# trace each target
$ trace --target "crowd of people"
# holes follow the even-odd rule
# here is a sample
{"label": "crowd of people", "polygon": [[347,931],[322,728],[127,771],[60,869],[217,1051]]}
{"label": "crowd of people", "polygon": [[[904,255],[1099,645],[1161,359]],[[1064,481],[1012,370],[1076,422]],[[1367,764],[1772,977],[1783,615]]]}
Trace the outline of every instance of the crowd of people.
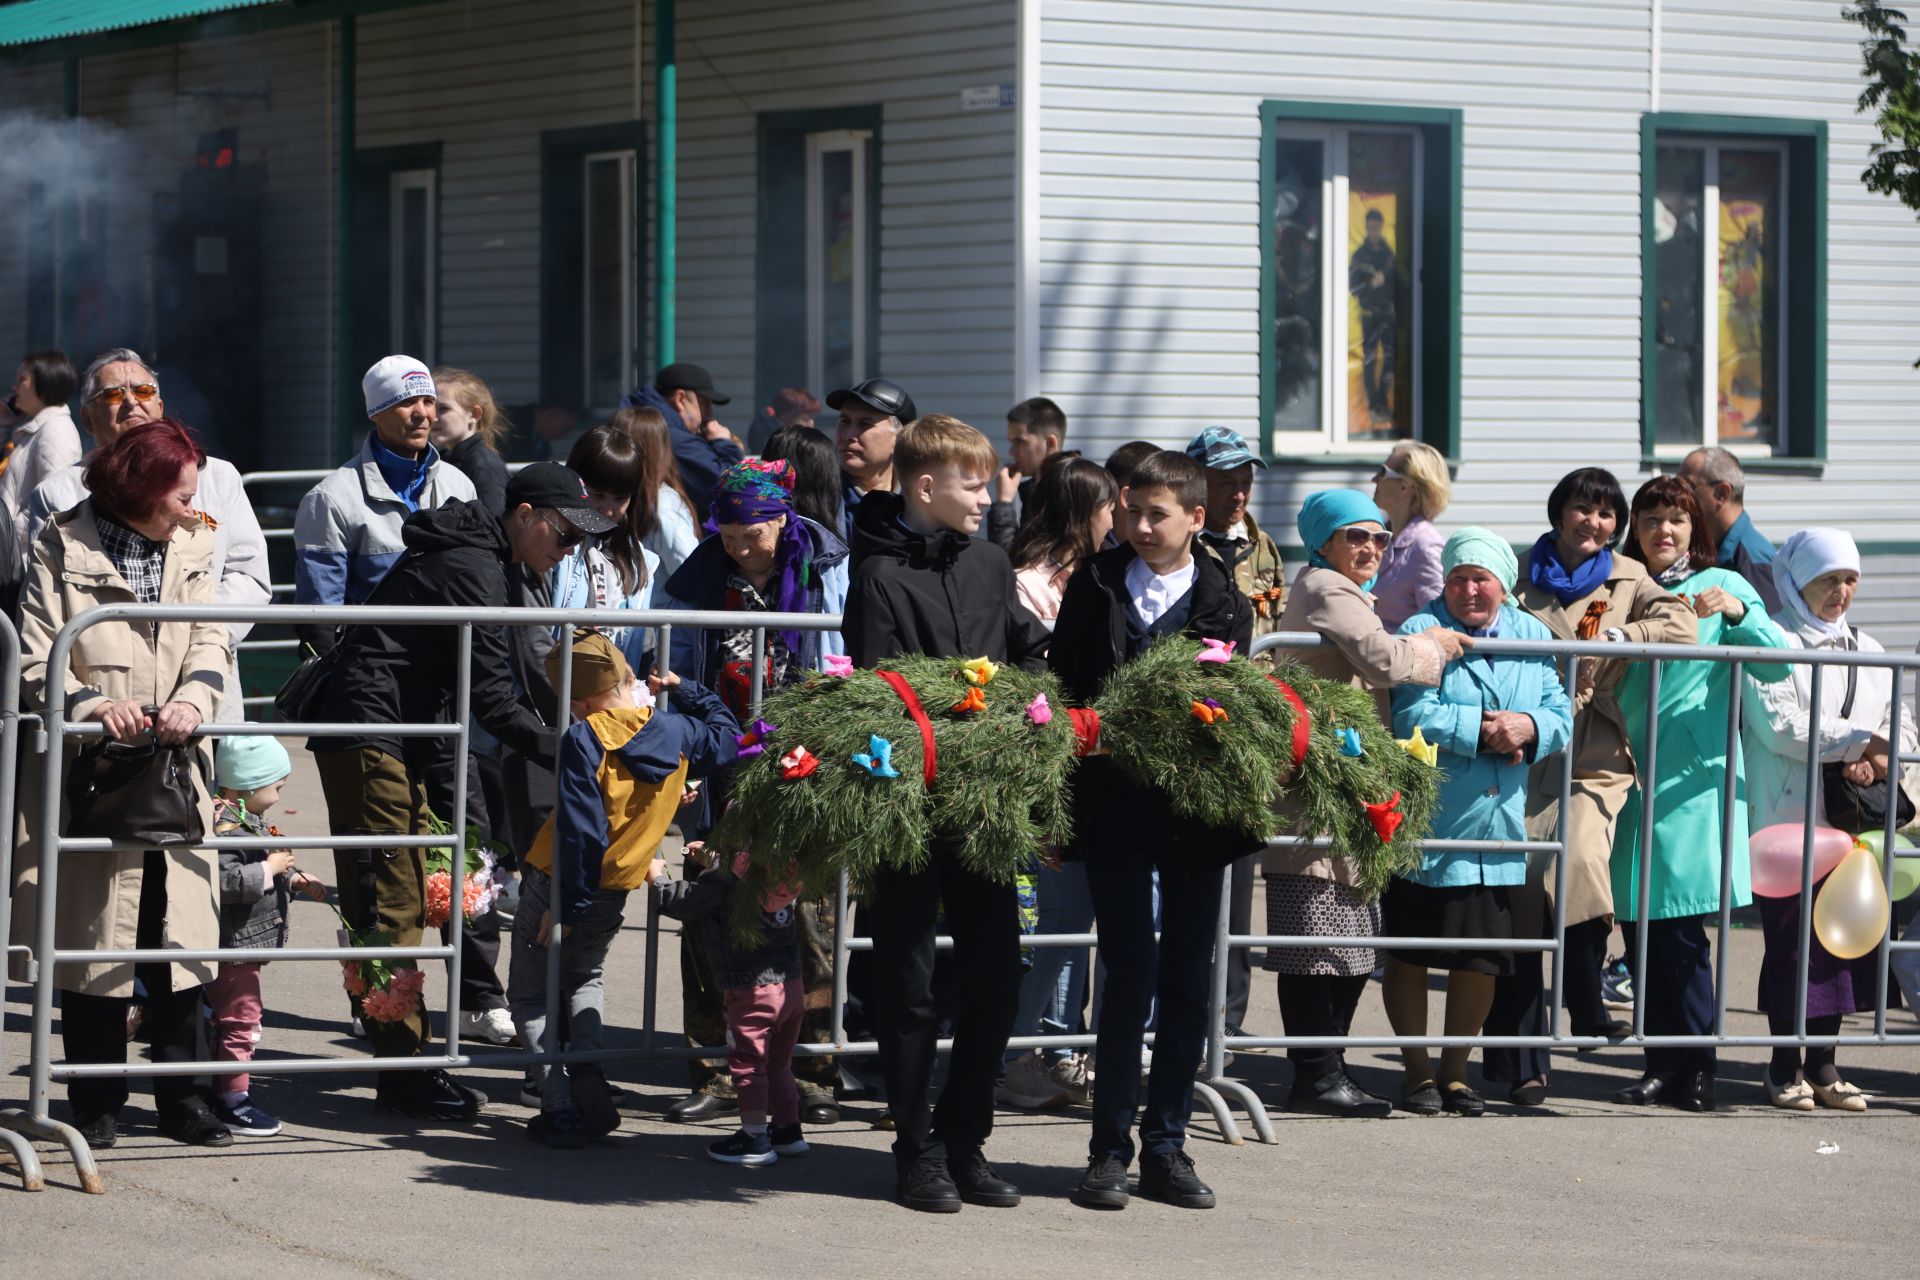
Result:
{"label": "crowd of people", "polygon": [[[1804,529],[1774,548],[1748,519],[1739,459],[1706,447],[1628,496],[1605,469],[1572,470],[1547,495],[1545,530],[1524,554],[1485,528],[1440,529],[1451,491],[1447,459],[1418,441],[1394,444],[1365,491],[1320,490],[1292,513],[1306,563],[1293,574],[1250,508],[1263,458],[1232,428],[1207,425],[1178,451],[1135,440],[1098,461],[1067,447],[1067,414],[1043,397],[1008,410],[1005,460],[988,436],[877,377],[826,394],[785,388],[739,438],[714,416],[729,400],[700,365],[672,363],[554,458],[508,473],[503,412],[481,377],[395,354],[366,371],[364,441],[301,500],[294,531],[296,603],[693,610],[740,615],[737,627],[676,627],[663,655],[650,628],[471,627],[471,706],[460,708],[445,626],[304,627],[313,759],[335,835],[425,837],[451,818],[463,776],[468,823],[519,870],[504,979],[501,910],[478,911],[461,932],[460,1036],[493,1044],[601,1049],[606,958],[635,891],[681,922],[682,1023],[689,1046],[728,1045],[725,1061],[695,1059],[670,1121],[740,1117],[712,1157],[745,1166],[798,1156],[864,1082],[831,1056],[794,1050],[831,1041],[835,903],[782,887],[758,901],[758,935],[739,931],[740,851],[707,846],[755,732],[753,692],[914,653],[1052,669],[1076,706],[1160,637],[1179,634],[1249,648],[1261,635],[1316,633],[1321,643],[1262,653],[1367,691],[1396,735],[1430,744],[1444,777],[1433,835],[1452,841],[1549,841],[1565,822],[1565,866],[1517,852],[1431,852],[1374,896],[1339,847],[1268,850],[1182,822],[1094,755],[1074,775],[1075,839],[1005,885],[962,866],[951,833],[935,833],[919,864],[856,887],[872,958],[850,972],[847,1025],[877,1040],[901,1202],[926,1212],[1020,1202],[984,1155],[996,1108],[1091,1107],[1089,1158],[1076,1203],[1120,1209],[1133,1193],[1196,1209],[1215,1204],[1185,1151],[1224,884],[1231,930],[1250,933],[1256,878],[1264,878],[1267,932],[1328,942],[1265,950],[1286,1033],[1322,1043],[1293,1049],[1290,1109],[1335,1117],[1485,1113],[1462,1048],[1403,1050],[1399,1089],[1381,1098],[1355,1082],[1340,1049],[1374,976],[1396,1033],[1427,1035],[1429,970],[1445,974],[1444,1035],[1551,1035],[1542,952],[1499,945],[1553,937],[1549,884],[1564,884],[1564,1009],[1577,1036],[1626,1037],[1602,990],[1617,923],[1649,1036],[1711,1034],[1716,1003],[1710,920],[1753,901],[1748,831],[1828,813],[1827,794],[1806,794],[1808,751],[1857,788],[1885,784],[1895,750],[1914,751],[1913,715],[1893,744],[1890,673],[1858,667],[1814,707],[1810,667],[1755,656],[1743,666],[1742,733],[1726,738],[1734,669],[1721,662],[1666,661],[1653,705],[1665,742],[1648,777],[1648,664],[1582,658],[1571,690],[1552,659],[1486,653],[1483,638],[1880,651],[1847,617],[1863,578],[1859,549],[1842,529]],[[197,758],[167,848],[64,860],[54,941],[62,949],[275,948],[285,943],[290,900],[327,887],[288,850],[193,851],[201,831],[261,835],[293,762],[271,736],[198,737],[202,724],[241,721],[235,623],[105,623],[80,633],[63,672],[48,669],[54,636],[83,611],[110,603],[267,603],[266,543],[234,467],[205,454],[140,355],[114,348],[78,373],[60,351],[31,352],[16,373],[0,486],[18,589],[25,706],[63,689],[66,719]],[[195,1061],[203,1036],[232,1075],[154,1079],[162,1132],[203,1147],[279,1132],[245,1075],[263,1021],[262,963],[93,961],[57,967],[67,1060],[122,1064],[136,1025],[159,1062]],[[347,967],[353,1023],[381,1064],[375,1106],[429,1123],[471,1120],[484,1097],[444,1071],[404,1068],[432,1036],[417,985]],[[425,852],[409,843],[337,851],[331,890],[354,937],[416,947],[437,924]],[[532,1069],[521,1087],[535,1140],[574,1148],[617,1127],[619,1094],[596,1064]],[[1776,1034],[1793,1033],[1804,902],[1763,896],[1759,1006]],[[1767,1066],[1765,1100],[1786,1110],[1867,1108],[1827,1047],[1786,1047]],[[1712,1112],[1719,1104],[1712,1048],[1654,1049],[1618,1102]],[[1807,987],[1810,1036],[1876,1004],[1878,958],[1839,959],[1814,935]],[[45,840],[81,815],[47,812],[23,784],[13,920],[30,930]],[[1487,1049],[1482,1072],[1517,1107],[1541,1106],[1552,1086],[1544,1049]],[[74,1122],[96,1149],[115,1143],[128,1081],[100,1076],[69,1085]],[[1252,996],[1252,951],[1229,956],[1226,1033],[1240,1036]],[[471,713],[471,753],[399,729]],[[1012,1036],[1091,1034],[1096,1050],[1008,1051]],[[1022,934],[1089,932],[1099,948],[1022,948]],[[839,627],[755,629],[767,613],[840,616]],[[658,853],[676,827],[689,857],[678,879]],[[930,1100],[941,1035],[954,1041],[938,1102]],[[1920,973],[1898,956],[1893,969],[1913,1001]],[[936,930],[954,937],[952,961],[936,961]],[[562,1007],[544,1000],[556,955]]]}

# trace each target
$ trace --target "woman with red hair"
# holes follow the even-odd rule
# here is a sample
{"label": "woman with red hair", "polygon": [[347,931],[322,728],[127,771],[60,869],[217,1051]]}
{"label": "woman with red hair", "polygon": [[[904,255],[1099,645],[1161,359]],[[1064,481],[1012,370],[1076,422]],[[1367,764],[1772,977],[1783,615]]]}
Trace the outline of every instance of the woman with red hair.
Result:
{"label": "woman with red hair", "polygon": [[[152,737],[164,747],[188,741],[222,697],[231,659],[225,626],[209,622],[103,622],[78,633],[62,672],[48,669],[54,639],[69,621],[98,605],[212,603],[214,534],[193,503],[206,455],[179,421],[163,418],[128,429],[96,454],[86,470],[89,499],[50,520],[36,545],[22,604],[22,700],[35,710],[62,698],[69,722],[98,722],[116,742]],[[176,844],[163,851],[89,853],[62,860],[54,944],[62,949],[209,948],[218,947],[218,866],[212,852]],[[157,1062],[195,1061],[201,986],[215,975],[212,961],[156,964],[100,961],[60,965],[56,972],[66,1056],[73,1063],[124,1063],[128,1009],[137,977],[146,989],[145,1021]],[[233,1139],[211,1109],[208,1091],[190,1076],[156,1076],[153,1086],[161,1133],[186,1144],[225,1147]],[[75,1078],[68,1087],[76,1125],[94,1148],[113,1146],[129,1087],[125,1077]],[[50,823],[42,809],[42,786],[22,784],[15,927],[35,921],[39,838],[48,829],[66,830],[70,813]],[[194,778],[203,830],[212,830],[209,757]]]}

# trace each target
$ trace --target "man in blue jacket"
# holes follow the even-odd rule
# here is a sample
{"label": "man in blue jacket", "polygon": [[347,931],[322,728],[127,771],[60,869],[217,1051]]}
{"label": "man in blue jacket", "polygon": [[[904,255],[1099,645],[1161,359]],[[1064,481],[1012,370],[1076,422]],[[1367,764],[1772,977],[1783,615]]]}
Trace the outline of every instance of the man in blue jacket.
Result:
{"label": "man in blue jacket", "polygon": [[623,399],[621,407],[651,408],[660,412],[668,424],[681,479],[694,512],[705,512],[710,504],[713,490],[722,472],[745,457],[738,439],[712,417],[713,406],[729,404],[730,397],[719,392],[705,367],[678,361],[659,370],[651,384],[638,387]]}

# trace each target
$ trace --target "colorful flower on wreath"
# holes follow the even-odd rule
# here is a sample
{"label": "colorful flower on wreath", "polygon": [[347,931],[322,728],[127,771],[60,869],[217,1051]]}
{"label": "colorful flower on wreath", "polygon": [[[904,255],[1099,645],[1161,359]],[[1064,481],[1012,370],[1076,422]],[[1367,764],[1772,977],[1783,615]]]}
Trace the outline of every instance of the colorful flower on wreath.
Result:
{"label": "colorful flower on wreath", "polygon": [[998,666],[984,656],[961,664],[961,670],[968,683],[977,686],[984,686],[992,681],[997,674]]}
{"label": "colorful flower on wreath", "polygon": [[1226,710],[1215,700],[1210,697],[1191,703],[1191,715],[1208,725],[1227,721],[1229,716]]}
{"label": "colorful flower on wreath", "polygon": [[1225,641],[1208,637],[1201,637],[1202,649],[1195,657],[1195,663],[1226,663],[1230,661],[1237,645],[1236,641]]}
{"label": "colorful flower on wreath", "polygon": [[1431,767],[1437,767],[1439,751],[1438,744],[1429,743],[1424,737],[1421,727],[1415,726],[1409,739],[1398,740],[1399,744],[1409,755]]}
{"label": "colorful flower on wreath", "polygon": [[854,753],[850,759],[874,778],[895,779],[901,776],[893,766],[891,760],[893,745],[891,741],[878,735],[870,735],[868,751]]}
{"label": "colorful flower on wreath", "polygon": [[843,654],[827,654],[824,658],[823,674],[830,677],[849,677],[855,668],[850,656]]}
{"label": "colorful flower on wreath", "polygon": [[1396,830],[1404,820],[1404,814],[1400,813],[1401,793],[1396,790],[1388,801],[1364,805],[1368,819],[1380,841],[1384,844],[1390,843]]}
{"label": "colorful flower on wreath", "polygon": [[1053,713],[1045,693],[1038,693],[1025,709],[1026,717],[1036,726],[1045,726],[1053,720]]}
{"label": "colorful flower on wreath", "polygon": [[1347,757],[1356,758],[1364,756],[1364,749],[1358,729],[1351,726],[1338,731],[1339,748],[1340,754]]}
{"label": "colorful flower on wreath", "polygon": [[798,746],[779,758],[781,777],[786,780],[796,780],[807,777],[815,772],[819,764],[819,759],[803,746]]}
{"label": "colorful flower on wreath", "polygon": [[969,688],[962,700],[952,705],[950,709],[956,715],[967,715],[983,712],[988,708],[984,688],[976,685]]}
{"label": "colorful flower on wreath", "polygon": [[421,1010],[424,972],[416,968],[391,969],[387,987],[369,990],[362,999],[362,1010],[365,1018],[385,1023],[405,1022]]}
{"label": "colorful flower on wreath", "polygon": [[736,737],[737,755],[743,759],[758,756],[765,752],[767,739],[777,731],[777,726],[757,717],[748,725],[747,730]]}

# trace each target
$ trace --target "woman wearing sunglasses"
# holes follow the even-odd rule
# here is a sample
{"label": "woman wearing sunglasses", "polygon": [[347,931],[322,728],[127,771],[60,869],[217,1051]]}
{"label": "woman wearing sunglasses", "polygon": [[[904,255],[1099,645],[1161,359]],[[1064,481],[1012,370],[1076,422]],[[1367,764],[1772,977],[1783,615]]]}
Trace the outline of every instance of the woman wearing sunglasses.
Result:
{"label": "woman wearing sunglasses", "polygon": [[[1446,663],[1471,648],[1471,639],[1456,631],[1437,627],[1404,637],[1390,633],[1377,616],[1371,591],[1391,538],[1385,512],[1357,491],[1329,490],[1310,495],[1296,519],[1302,541],[1310,550],[1309,565],[1295,577],[1279,626],[1280,632],[1319,632],[1324,643],[1310,648],[1282,650],[1280,655],[1305,667],[1316,677],[1346,682],[1374,692],[1383,722],[1387,721],[1386,691],[1394,685],[1438,686]],[[1359,894],[1354,868],[1340,852],[1303,848],[1263,854],[1263,872],[1267,880],[1268,932],[1279,935],[1371,937],[1379,931],[1379,907]],[[1280,1008],[1287,1035],[1344,1037],[1377,958],[1373,947],[1269,948],[1265,968],[1276,973]],[[1366,1093],[1347,1076],[1339,1049],[1290,1049],[1296,1073],[1288,1109],[1337,1116],[1385,1116],[1392,1108],[1386,1100]]]}
{"label": "woman wearing sunglasses", "polygon": [[[1569,472],[1555,487],[1546,503],[1551,527],[1533,546],[1522,569],[1516,603],[1561,639],[1692,645],[1697,637],[1694,610],[1659,584],[1640,561],[1614,552],[1629,510],[1618,481],[1605,469],[1588,467]],[[1624,661],[1582,659],[1574,706],[1573,789],[1566,816],[1565,1005],[1575,1035],[1621,1037],[1629,1025],[1609,1016],[1602,997],[1601,977],[1613,921],[1611,858],[1619,816],[1636,782],[1635,764],[1617,688],[1628,667]],[[1520,956],[1512,975],[1499,979],[1486,1030],[1491,1035],[1548,1035],[1541,964],[1534,957]],[[1535,1106],[1545,1100],[1550,1056],[1543,1050],[1488,1049],[1484,1058],[1486,1079],[1512,1084],[1511,1101]],[[1551,855],[1529,857],[1528,884],[1511,895],[1516,937],[1552,936],[1545,886],[1553,872]],[[1536,759],[1528,788],[1528,829],[1532,839],[1557,838],[1562,760]]]}

